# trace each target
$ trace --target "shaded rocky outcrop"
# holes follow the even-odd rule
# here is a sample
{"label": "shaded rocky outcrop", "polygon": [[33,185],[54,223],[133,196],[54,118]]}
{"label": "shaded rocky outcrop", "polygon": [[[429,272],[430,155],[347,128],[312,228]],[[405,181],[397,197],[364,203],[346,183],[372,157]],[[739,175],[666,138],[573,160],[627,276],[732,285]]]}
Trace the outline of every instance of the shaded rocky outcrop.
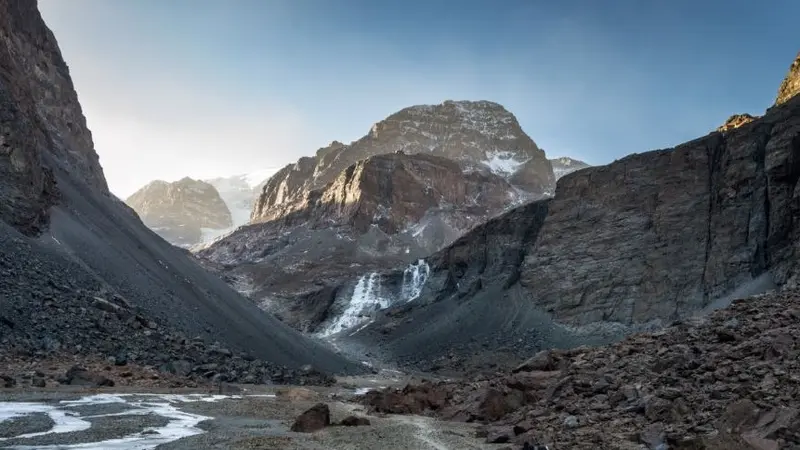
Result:
{"label": "shaded rocky outcrop", "polygon": [[[421,367],[462,371],[475,366],[476,354],[504,349],[521,356],[541,348],[607,343],[637,330],[657,327],[696,312],[725,306],[731,297],[797,284],[797,242],[800,207],[796,199],[800,170],[800,97],[795,97],[771,109],[762,117],[725,132],[716,132],[674,148],[632,155],[604,166],[586,168],[559,179],[554,199],[520,207],[493,220],[494,235],[510,237],[506,243],[486,238],[480,226],[440,252],[426,259],[432,270],[425,287],[415,303],[388,310],[374,323],[348,338],[362,345],[377,340],[390,358]],[[519,223],[528,229],[523,235],[512,232]],[[506,257],[490,257],[504,248],[509,249]],[[535,221],[532,209],[542,212]]]}
{"label": "shaded rocky outcrop", "polygon": [[189,247],[204,241],[207,234],[231,229],[233,225],[231,213],[215,187],[209,183],[187,177],[172,183],[159,180],[151,182],[127,198],[124,202],[134,209],[145,224],[159,235],[172,244],[183,247]]}
{"label": "shaded rocky outcrop", "polygon": [[[137,355],[146,365],[167,361],[172,351],[188,353],[190,345],[164,343],[168,336],[187,336],[198,341],[197,347],[206,348],[216,341],[233,354],[247,353],[265,370],[286,366],[293,370],[311,362],[321,370],[355,372],[363,370],[270,317],[197,264],[187,253],[172,246],[147,228],[131,208],[109,193],[65,63],[54,38],[40,17],[35,0],[0,0],[0,163],[0,335],[2,358],[43,358],[60,351],[81,358],[117,357],[117,346]],[[138,321],[118,318],[110,301],[121,297],[147,323],[158,323],[159,334],[152,329],[136,329]],[[94,308],[94,297],[108,301]]]}
{"label": "shaded rocky outcrop", "polygon": [[549,160],[552,166],[555,178],[557,180],[568,174],[587,167],[590,167],[590,165],[582,161],[567,157],[560,157]]}
{"label": "shaded rocky outcrop", "polygon": [[315,157],[305,157],[279,171],[269,180],[255,206],[252,221],[269,221],[283,216],[285,212],[279,205],[296,202],[307,196],[309,192],[322,188],[333,181],[346,169],[361,160],[377,155],[401,151],[407,154],[423,153],[444,157],[460,163],[465,170],[488,169],[507,178],[510,183],[524,191],[536,196],[549,192],[553,188],[554,179],[550,165],[544,153],[522,129],[514,116],[499,104],[486,101],[447,101],[439,105],[420,105],[406,108],[375,124],[366,136],[348,145],[335,141],[327,147],[318,150]]}
{"label": "shaded rocky outcrop", "polygon": [[[792,291],[737,300],[727,309],[717,311],[706,317],[682,321],[655,333],[631,336],[616,344],[598,348],[581,347],[568,350],[545,351],[515,371],[464,381],[430,383],[368,393],[362,398],[366,405],[394,405],[418,404],[419,392],[434,392],[441,401],[434,407],[420,407],[410,412],[431,414],[446,419],[491,424],[481,433],[490,440],[503,435],[515,445],[545,445],[549,448],[602,449],[759,449],[796,448],[800,443],[800,387],[797,381],[800,347],[800,292]],[[392,407],[385,412],[408,414],[408,409]]]}
{"label": "shaded rocky outcrop", "polygon": [[0,10],[4,12],[0,18],[0,219],[27,234],[37,234],[48,221],[47,211],[57,200],[58,195],[51,170],[42,164],[42,158],[48,153],[55,155],[66,170],[72,171],[99,192],[107,194],[107,185],[98,161],[69,73],[53,36],[39,15],[35,1],[2,0]]}
{"label": "shaded rocky outcrop", "polygon": [[791,65],[788,73],[779,88],[775,104],[778,105],[784,103],[800,93],[800,51]]}
{"label": "shaded rocky outcrop", "polygon": [[464,172],[460,164],[449,159],[426,154],[395,153],[370,157],[347,168],[328,185],[295,202],[288,202],[274,207],[280,210],[277,219],[244,227],[198,253],[211,266],[250,287],[250,295],[266,309],[277,314],[288,323],[305,331],[311,331],[329,316],[329,309],[333,301],[350,289],[332,288],[343,280],[363,272],[412,262],[445,246],[475,225],[519,202],[520,198],[505,178],[487,171]]}

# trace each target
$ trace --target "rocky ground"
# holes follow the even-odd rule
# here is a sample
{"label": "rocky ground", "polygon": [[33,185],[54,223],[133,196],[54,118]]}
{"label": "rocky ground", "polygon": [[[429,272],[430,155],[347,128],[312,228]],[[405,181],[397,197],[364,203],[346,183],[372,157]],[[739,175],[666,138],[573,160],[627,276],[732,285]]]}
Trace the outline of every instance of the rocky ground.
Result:
{"label": "rocky ground", "polygon": [[[248,389],[235,395],[213,396],[203,389],[162,389],[152,388],[107,388],[89,391],[59,388],[34,393],[28,390],[0,390],[0,447],[24,445],[40,448],[55,445],[82,445],[94,448],[152,448],[157,444],[159,449],[312,449],[316,450],[403,449],[435,450],[450,449],[492,449],[506,447],[486,443],[476,437],[476,425],[441,421],[429,417],[370,414],[363,407],[347,401],[352,397],[353,390],[348,388],[270,388]],[[300,416],[311,417],[316,410],[324,411],[325,424],[313,432],[298,425]],[[16,408],[18,412],[22,408],[37,412],[4,420],[3,414]],[[59,418],[61,413],[69,413],[71,417],[56,430],[52,417]],[[90,426],[80,427],[80,420],[88,422]]]}
{"label": "rocky ground", "polygon": [[[0,374],[13,378],[19,385],[43,378],[48,384],[73,366],[92,368],[102,373],[137,372],[138,368],[149,374],[147,378],[161,377],[168,381],[172,376],[200,383],[215,382],[318,384],[332,384],[332,378],[309,367],[294,369],[257,359],[244,352],[231,350],[220,344],[178,332],[135,306],[65,258],[41,258],[24,238],[0,233],[0,247],[11,251],[0,253]],[[37,372],[54,374],[49,378],[40,376],[23,378]]]}
{"label": "rocky ground", "polygon": [[633,335],[616,344],[597,348],[543,351],[512,371],[466,381],[427,383],[369,393],[362,399],[372,410],[390,413],[428,413],[442,418],[488,424],[482,434],[488,441],[547,446],[551,449],[761,449],[800,448],[800,292],[766,294],[736,301],[727,309],[676,323],[656,333]]}

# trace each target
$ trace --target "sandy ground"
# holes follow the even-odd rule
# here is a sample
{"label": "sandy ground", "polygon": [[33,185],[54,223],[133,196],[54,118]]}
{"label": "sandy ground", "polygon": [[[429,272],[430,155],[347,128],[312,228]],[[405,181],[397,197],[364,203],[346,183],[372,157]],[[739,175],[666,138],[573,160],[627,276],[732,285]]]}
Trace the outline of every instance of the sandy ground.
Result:
{"label": "sandy ground", "polygon": [[[23,390],[0,390],[0,449],[145,449],[149,448],[183,450],[216,449],[309,449],[317,450],[404,449],[436,450],[495,449],[504,445],[490,445],[475,437],[475,425],[444,422],[421,416],[375,416],[367,414],[361,406],[349,401],[355,389],[403,383],[399,380],[400,379],[352,378],[334,388],[301,388],[302,398],[285,396],[287,387],[261,387],[236,394],[214,397],[206,390],[179,390],[122,388],[102,390],[85,390],[61,388],[37,391]],[[372,425],[361,427],[331,427],[315,433],[292,433],[289,429],[295,418],[306,409],[319,402],[327,403],[331,409],[333,423],[349,415],[368,417]],[[26,409],[31,412],[20,415]]]}

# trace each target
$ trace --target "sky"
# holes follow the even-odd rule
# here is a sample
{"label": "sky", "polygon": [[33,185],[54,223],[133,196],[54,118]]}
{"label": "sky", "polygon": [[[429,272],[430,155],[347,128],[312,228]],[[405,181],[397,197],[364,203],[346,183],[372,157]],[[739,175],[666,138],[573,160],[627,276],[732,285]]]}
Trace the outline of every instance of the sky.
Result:
{"label": "sky", "polygon": [[282,167],[336,140],[348,143],[366,134],[372,124],[405,107],[454,100],[491,100],[506,106],[548,157],[569,156],[594,164],[605,164],[628,154],[669,147],[708,133],[734,113],[762,114],[773,102],[779,85],[800,46],[800,1],[770,0],[756,4],[750,0],[558,0],[38,0],[43,17],[54,32],[68,65],[111,190],[123,199],[153,179],[207,178]]}

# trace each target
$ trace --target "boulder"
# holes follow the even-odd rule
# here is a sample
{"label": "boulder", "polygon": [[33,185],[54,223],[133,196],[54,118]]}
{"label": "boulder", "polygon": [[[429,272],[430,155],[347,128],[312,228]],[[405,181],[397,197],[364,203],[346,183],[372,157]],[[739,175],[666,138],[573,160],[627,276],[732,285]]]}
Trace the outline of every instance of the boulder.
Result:
{"label": "boulder", "polygon": [[349,416],[341,420],[340,425],[343,426],[351,427],[358,426],[366,426],[370,425],[370,421],[367,418],[354,416]]}
{"label": "boulder", "polygon": [[299,415],[291,427],[291,431],[296,432],[308,433],[318,431],[331,425],[330,418],[330,411],[328,405],[321,403],[319,403]]}
{"label": "boulder", "polygon": [[115,385],[114,381],[104,376],[94,373],[93,373],[86,369],[78,366],[72,366],[65,374],[61,380],[65,384],[76,386],[103,387],[112,387]]}

